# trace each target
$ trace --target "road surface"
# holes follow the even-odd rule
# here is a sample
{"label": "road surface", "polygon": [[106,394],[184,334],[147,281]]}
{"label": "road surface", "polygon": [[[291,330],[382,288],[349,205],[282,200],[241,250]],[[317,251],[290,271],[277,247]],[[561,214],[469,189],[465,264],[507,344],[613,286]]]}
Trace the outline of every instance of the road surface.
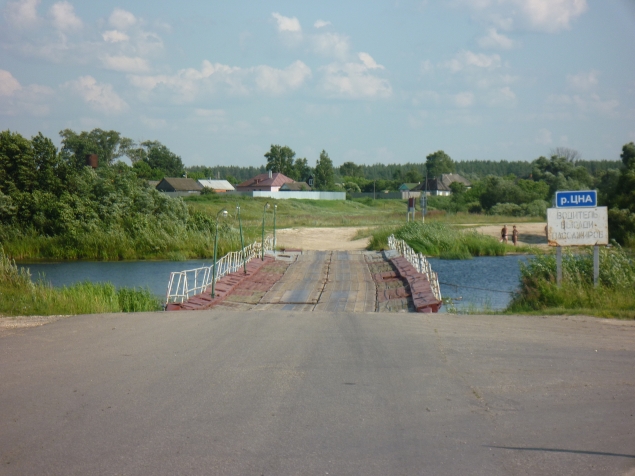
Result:
{"label": "road surface", "polygon": [[118,475],[414,475],[545,475],[635,474],[635,326],[631,323],[590,318],[440,315],[289,311],[230,312],[212,311],[75,316],[36,328],[5,330],[0,336],[0,475]]}

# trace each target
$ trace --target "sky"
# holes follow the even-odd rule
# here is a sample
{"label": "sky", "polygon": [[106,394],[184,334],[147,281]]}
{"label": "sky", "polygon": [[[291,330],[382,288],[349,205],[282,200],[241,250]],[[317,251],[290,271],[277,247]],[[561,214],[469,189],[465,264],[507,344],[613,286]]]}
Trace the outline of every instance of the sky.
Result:
{"label": "sky", "polygon": [[262,166],[271,144],[287,145],[313,165],[323,149],[337,166],[350,160],[358,164],[424,162],[427,155],[441,149],[455,160],[532,160],[558,147],[576,149],[584,160],[619,160],[622,145],[635,140],[635,0],[323,0],[319,2],[279,1],[166,1],[0,0],[0,131],[8,129],[29,137],[41,132],[60,144],[60,130],[88,131],[97,128],[116,131],[136,141],[158,140],[180,156],[185,165]]}

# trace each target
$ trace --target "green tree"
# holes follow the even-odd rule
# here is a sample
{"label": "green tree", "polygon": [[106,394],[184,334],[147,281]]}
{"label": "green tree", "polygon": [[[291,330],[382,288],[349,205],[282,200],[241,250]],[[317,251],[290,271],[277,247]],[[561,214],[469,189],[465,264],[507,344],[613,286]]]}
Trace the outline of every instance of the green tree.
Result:
{"label": "green tree", "polygon": [[358,165],[353,162],[348,161],[342,164],[339,168],[339,175],[342,177],[364,177],[362,166]]}
{"label": "green tree", "polygon": [[293,173],[290,177],[297,181],[306,181],[312,173],[312,168],[308,164],[307,158],[296,159],[293,169]]}
{"label": "green tree", "polygon": [[315,189],[324,191],[333,190],[335,187],[334,173],[333,164],[327,153],[323,150],[321,153],[319,158],[316,163],[314,179],[315,181]]}
{"label": "green tree", "polygon": [[579,190],[590,187],[593,182],[593,178],[585,167],[581,166],[576,166],[575,163],[565,157],[553,155],[549,160],[544,157],[540,157],[533,162],[532,178],[536,181],[543,181],[549,184],[549,193],[551,197],[557,190]]}
{"label": "green tree", "polygon": [[124,137],[118,132],[112,130],[107,131],[97,128],[89,132],[84,131],[78,134],[70,129],[65,129],[59,132],[62,139],[62,145],[61,150],[62,156],[76,168],[80,168],[85,165],[85,159],[87,154],[97,154],[99,161],[99,165],[112,165],[115,159],[127,154],[129,150],[133,148],[134,144],[132,140]]}
{"label": "green tree", "polygon": [[141,144],[139,148],[135,149],[133,153],[136,159],[133,165],[133,169],[140,178],[159,180],[165,177],[181,177],[184,173],[184,166],[181,157],[175,154],[164,145],[157,141],[146,141]]}
{"label": "green tree", "polygon": [[272,144],[269,152],[265,153],[264,155],[267,159],[266,169],[275,172],[283,174],[290,177],[294,174],[294,162],[295,152],[287,146],[274,145]]}
{"label": "green tree", "polygon": [[454,173],[455,169],[455,165],[451,157],[441,150],[430,154],[426,158],[426,166],[429,177],[437,177],[443,174],[450,173]]}

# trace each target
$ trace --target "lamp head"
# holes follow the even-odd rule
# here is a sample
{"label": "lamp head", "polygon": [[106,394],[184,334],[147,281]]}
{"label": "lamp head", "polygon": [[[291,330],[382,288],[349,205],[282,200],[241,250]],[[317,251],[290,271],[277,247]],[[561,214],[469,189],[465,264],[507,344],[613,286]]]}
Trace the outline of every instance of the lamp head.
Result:
{"label": "lamp head", "polygon": [[271,208],[270,207],[270,204],[267,202],[264,208],[267,209]]}
{"label": "lamp head", "polygon": [[277,204],[274,204],[274,210],[278,209],[277,208]]}
{"label": "lamp head", "polygon": [[225,210],[222,210],[222,215],[224,218],[228,216],[228,214],[227,210],[223,209]]}

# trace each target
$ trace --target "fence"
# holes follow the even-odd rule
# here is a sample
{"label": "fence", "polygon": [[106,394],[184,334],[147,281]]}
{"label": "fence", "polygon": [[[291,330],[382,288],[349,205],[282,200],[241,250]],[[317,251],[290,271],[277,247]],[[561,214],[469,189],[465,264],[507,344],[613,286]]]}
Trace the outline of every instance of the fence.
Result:
{"label": "fence", "polygon": [[[171,272],[166,295],[166,304],[186,301],[189,297],[203,292],[212,286],[213,268],[213,264],[210,266],[176,272]],[[216,261],[216,268],[215,281],[230,273],[238,271],[243,266],[254,258],[260,256],[262,249],[261,242],[255,242],[239,251],[229,253]],[[272,237],[265,238],[264,248],[265,252],[273,249],[273,241]]]}
{"label": "fence", "polygon": [[407,261],[411,263],[416,270],[420,273],[425,274],[431,286],[431,288],[435,296],[438,300],[442,300],[437,273],[433,271],[430,264],[424,255],[415,252],[404,240],[396,239],[392,234],[388,239],[388,244],[389,248],[396,251],[402,255]]}

